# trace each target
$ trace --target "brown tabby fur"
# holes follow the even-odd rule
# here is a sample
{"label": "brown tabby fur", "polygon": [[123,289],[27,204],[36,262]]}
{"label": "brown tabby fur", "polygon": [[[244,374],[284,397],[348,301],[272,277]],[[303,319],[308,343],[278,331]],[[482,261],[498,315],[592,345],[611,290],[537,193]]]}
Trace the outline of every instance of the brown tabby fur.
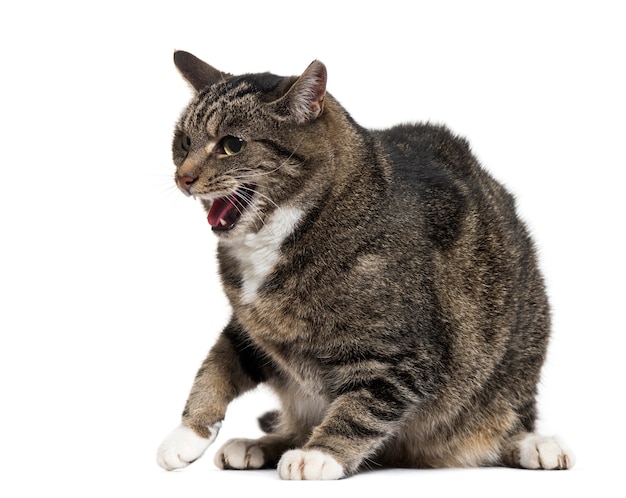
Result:
{"label": "brown tabby fur", "polygon": [[[241,218],[231,230],[213,229],[219,238],[218,255],[223,285],[232,307],[232,318],[198,372],[183,414],[183,424],[208,439],[210,428],[223,419],[229,402],[263,382],[277,392],[283,408],[262,418],[262,427],[271,433],[255,443],[263,451],[265,466],[275,466],[288,448],[316,449],[333,457],[349,476],[365,466],[444,467],[521,464],[516,441],[535,429],[537,384],[547,345],[550,326],[549,309],[532,242],[516,214],[513,197],[479,165],[466,142],[443,127],[428,124],[404,125],[381,131],[366,130],[357,125],[335,99],[326,92],[326,69],[315,61],[300,78],[259,74],[234,77],[216,70],[186,52],[175,53],[176,66],[197,92],[178,123],[173,149],[180,189],[201,199],[208,211],[216,198],[229,196],[246,183],[251,203],[240,202]],[[265,252],[245,249],[248,238],[268,231],[273,219],[291,209],[301,214],[291,230],[276,242],[274,260],[264,260]],[[243,138],[245,151],[231,156],[214,152],[224,136]],[[222,455],[221,467],[230,466]],[[188,151],[181,145],[189,137]],[[248,285],[259,274],[257,285]]]}

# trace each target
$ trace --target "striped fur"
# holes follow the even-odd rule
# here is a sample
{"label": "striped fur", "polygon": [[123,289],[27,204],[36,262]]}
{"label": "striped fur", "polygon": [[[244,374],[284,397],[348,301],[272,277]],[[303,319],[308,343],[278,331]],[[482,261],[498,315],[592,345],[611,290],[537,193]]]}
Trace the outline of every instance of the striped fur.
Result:
{"label": "striped fur", "polygon": [[[269,434],[258,441],[229,441],[215,457],[221,468],[278,467],[280,477],[330,479],[348,476],[367,466],[432,467],[499,465],[523,466],[535,443],[536,391],[550,330],[549,308],[531,239],[515,212],[514,199],[480,167],[465,141],[436,125],[404,125],[381,131],[363,130],[325,90],[326,69],[316,61],[298,78],[266,74],[232,76],[219,72],[187,53],[175,54],[177,67],[197,92],[178,123],[173,149],[177,181],[183,191],[200,199],[208,210],[234,194],[241,214],[230,229],[213,228],[219,238],[218,255],[223,286],[233,308],[232,318],[200,368],[183,414],[183,424],[202,438],[211,438],[232,399],[264,382],[276,391],[283,409],[262,419]],[[557,452],[539,461],[573,464],[573,455],[561,446],[541,444],[537,451]],[[224,137],[236,137],[246,142],[243,152],[226,156],[219,147]],[[163,453],[183,453],[185,442],[171,437]],[[160,460],[165,468],[176,467]]]}

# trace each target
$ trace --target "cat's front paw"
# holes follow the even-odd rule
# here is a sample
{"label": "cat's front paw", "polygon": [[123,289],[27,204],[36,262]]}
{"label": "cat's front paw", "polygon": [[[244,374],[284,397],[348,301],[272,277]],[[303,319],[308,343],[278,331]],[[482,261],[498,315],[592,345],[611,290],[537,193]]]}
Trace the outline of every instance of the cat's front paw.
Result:
{"label": "cat's front paw", "polygon": [[216,466],[222,469],[234,469],[239,470],[260,469],[265,463],[265,457],[263,451],[256,440],[246,439],[233,439],[226,442],[216,454],[214,462]]}
{"label": "cat's front paw", "polygon": [[190,428],[182,424],[169,434],[160,445],[157,455],[157,461],[160,466],[167,470],[173,470],[185,467],[202,456],[211,443],[215,440],[221,424],[220,422],[209,428],[211,436],[207,438],[200,437]]}
{"label": "cat's front paw", "polygon": [[282,457],[278,465],[278,473],[280,478],[286,480],[336,480],[345,476],[344,470],[341,464],[334,458],[327,454],[317,450],[292,450],[285,453]]}
{"label": "cat's front paw", "polygon": [[529,434],[518,443],[519,453],[519,463],[521,467],[528,469],[563,470],[573,467],[575,460],[573,452],[562,443],[558,438],[541,436],[536,434]]}

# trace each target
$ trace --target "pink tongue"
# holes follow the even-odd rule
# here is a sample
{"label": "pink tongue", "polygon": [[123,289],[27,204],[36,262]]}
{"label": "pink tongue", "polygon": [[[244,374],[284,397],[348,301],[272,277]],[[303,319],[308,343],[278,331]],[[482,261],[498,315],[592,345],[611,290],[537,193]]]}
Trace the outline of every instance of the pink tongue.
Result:
{"label": "pink tongue", "polygon": [[235,207],[234,199],[230,197],[223,197],[214,200],[212,204],[207,217],[209,224],[213,227],[218,227],[222,226],[220,222],[227,214],[231,209]]}

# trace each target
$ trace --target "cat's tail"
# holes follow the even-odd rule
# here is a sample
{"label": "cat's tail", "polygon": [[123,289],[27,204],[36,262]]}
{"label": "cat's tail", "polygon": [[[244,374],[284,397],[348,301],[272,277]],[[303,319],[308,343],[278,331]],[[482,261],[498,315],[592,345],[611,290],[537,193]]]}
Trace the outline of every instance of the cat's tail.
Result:
{"label": "cat's tail", "polygon": [[278,432],[278,428],[280,423],[280,411],[274,410],[266,413],[257,419],[260,427],[264,432],[268,434],[272,434]]}

